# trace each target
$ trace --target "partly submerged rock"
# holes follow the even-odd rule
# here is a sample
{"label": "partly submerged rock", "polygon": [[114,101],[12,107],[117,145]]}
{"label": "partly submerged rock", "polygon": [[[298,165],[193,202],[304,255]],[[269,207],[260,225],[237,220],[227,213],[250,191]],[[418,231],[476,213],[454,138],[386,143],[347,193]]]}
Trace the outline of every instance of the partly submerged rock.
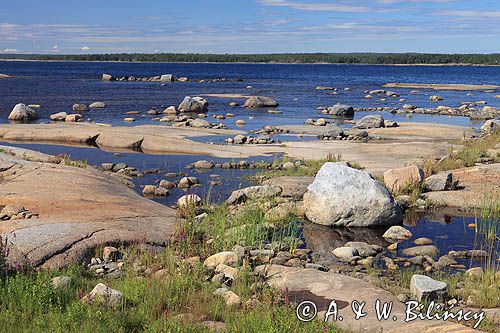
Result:
{"label": "partly submerged rock", "polygon": [[201,97],[194,97],[186,96],[182,102],[180,104],[178,108],[180,112],[196,112],[200,113],[208,111],[208,101],[205,99]]}
{"label": "partly submerged rock", "polygon": [[351,106],[346,105],[342,104],[336,104],[327,109],[327,113],[332,115],[335,116],[350,117],[354,116],[354,108]]}
{"label": "partly submerged rock", "polygon": [[401,223],[403,218],[401,210],[388,190],[379,182],[375,180],[366,172],[352,168],[342,163],[335,163],[329,162],[324,164],[316,176],[314,182],[308,187],[308,191],[304,195],[305,216],[312,222],[330,226],[370,226],[393,225]]}
{"label": "partly submerged rock", "polygon": [[360,129],[364,129],[379,128],[384,127],[384,118],[380,115],[369,115],[362,118],[356,122],[355,127],[356,128]]}
{"label": "partly submerged rock", "polygon": [[271,98],[262,96],[251,96],[251,97],[247,99],[244,105],[245,107],[250,108],[274,107],[279,106],[278,102]]}
{"label": "partly submerged rock", "polygon": [[394,240],[405,240],[412,237],[413,235],[410,231],[405,228],[401,226],[391,226],[383,235],[382,237],[387,239]]}
{"label": "partly submerged rock", "polygon": [[17,121],[30,121],[38,119],[38,115],[37,115],[36,111],[29,107],[24,104],[21,103],[16,105],[15,106],[9,115],[8,119],[10,120]]}

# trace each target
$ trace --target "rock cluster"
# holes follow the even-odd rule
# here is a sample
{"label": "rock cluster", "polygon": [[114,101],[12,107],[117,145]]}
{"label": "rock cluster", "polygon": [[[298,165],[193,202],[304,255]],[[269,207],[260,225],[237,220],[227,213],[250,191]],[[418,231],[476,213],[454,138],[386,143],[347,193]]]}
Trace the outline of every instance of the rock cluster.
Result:
{"label": "rock cluster", "polygon": [[122,270],[124,264],[123,259],[123,254],[116,248],[112,246],[105,246],[103,250],[102,258],[96,257],[92,258],[90,262],[87,267],[89,271],[93,273],[95,276],[113,278],[117,278],[123,275],[124,272]]}
{"label": "rock cluster", "polygon": [[236,135],[235,137],[226,139],[225,142],[229,144],[271,144],[278,143],[272,137],[264,135],[261,135],[257,137],[243,135],[239,134],[241,135]]}
{"label": "rock cluster", "polygon": [[61,112],[57,113],[50,115],[50,120],[55,121],[73,122],[77,122],[83,119],[82,115],[78,114],[79,113],[72,114],[68,114],[65,112]]}
{"label": "rock cluster", "polygon": [[148,77],[125,76],[121,77],[115,77],[109,74],[102,74],[102,81],[113,81],[144,82],[156,82],[165,83],[177,81],[180,82],[186,82],[190,80],[186,77],[181,77],[177,78],[174,74],[166,74],[158,76]]}
{"label": "rock cluster", "polygon": [[9,220],[30,219],[38,216],[34,213],[20,206],[11,205],[7,205],[1,209],[0,212],[0,221],[3,220]]}

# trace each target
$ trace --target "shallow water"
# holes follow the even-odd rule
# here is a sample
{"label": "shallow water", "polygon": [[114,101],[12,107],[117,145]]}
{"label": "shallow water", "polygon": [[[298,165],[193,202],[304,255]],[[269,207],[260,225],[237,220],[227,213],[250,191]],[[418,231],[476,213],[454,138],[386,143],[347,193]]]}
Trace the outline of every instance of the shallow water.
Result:
{"label": "shallow water", "polygon": [[[144,113],[153,108],[161,110],[166,106],[179,104],[185,96],[221,93],[249,95],[263,95],[273,97],[280,103],[278,109],[283,114],[269,114],[266,109],[256,110],[227,106],[232,101],[244,102],[244,100],[207,97],[210,104],[209,115],[233,113],[236,117],[223,120],[230,128],[236,128],[235,120],[246,119],[245,130],[258,129],[265,125],[286,125],[303,124],[305,119],[323,117],[316,107],[344,103],[355,107],[402,106],[405,102],[422,107],[435,107],[439,105],[459,106],[460,102],[486,100],[490,106],[500,107],[500,99],[493,98],[499,92],[471,92],[474,96],[467,96],[467,92],[422,90],[417,93],[411,93],[412,89],[387,89],[399,92],[406,101],[401,103],[398,98],[387,97],[385,103],[375,98],[369,100],[364,98],[367,90],[380,89],[382,84],[390,82],[443,83],[500,84],[500,67],[393,66],[344,65],[213,64],[151,63],[113,63],[0,61],[0,73],[7,73],[17,77],[0,80],[0,122],[7,122],[7,115],[16,103],[41,104],[42,108],[38,110],[41,117],[40,122],[48,121],[49,115],[61,111],[71,112],[71,106],[75,103],[89,103],[100,100],[107,104],[107,109],[85,112],[85,118],[91,118],[95,121],[128,126],[151,123],[154,116],[138,115],[134,124],[123,123],[127,111],[139,111]],[[223,77],[229,81],[216,83],[178,82],[164,85],[148,82],[104,82],[100,80],[102,73],[109,73],[118,76],[132,75],[142,77],[171,73],[195,80]],[[433,122],[468,126],[472,124],[468,118],[433,115],[414,115],[410,121]],[[333,95],[328,91],[318,91],[314,89],[318,85],[338,87],[337,95]],[[387,112],[382,112],[387,119],[403,122],[409,120],[403,115],[393,115]],[[445,100],[437,103],[429,100],[429,95],[441,95]],[[357,112],[355,118],[359,118],[372,112]],[[350,91],[344,91],[344,87],[349,87]]]}
{"label": "shallow water", "polygon": [[[166,172],[184,172],[189,175],[199,178],[202,187],[185,190],[176,188],[171,190],[170,196],[151,199],[165,205],[173,205],[179,197],[187,193],[193,193],[217,203],[223,202],[233,190],[252,185],[247,179],[249,175],[255,174],[258,170],[254,169],[237,170],[213,169],[204,171],[193,169],[186,169],[185,166],[196,161],[204,159],[220,163],[235,160],[225,159],[217,159],[207,156],[179,155],[149,155],[141,153],[122,153],[116,154],[103,151],[97,148],[90,148],[50,145],[24,144],[10,144],[8,145],[34,150],[53,155],[63,154],[68,155],[74,160],[86,160],[91,165],[97,166],[106,162],[118,163],[122,162],[141,171],[151,169],[160,169],[158,174],[147,174],[142,178],[133,178],[134,190],[141,195],[142,185],[153,184],[164,178]],[[416,245],[412,242],[417,238],[424,237],[431,238],[442,256],[452,250],[484,249],[494,254],[490,262],[495,263],[500,257],[500,241],[488,249],[484,244],[484,239],[476,234],[473,229],[467,228],[467,224],[476,222],[474,218],[455,212],[451,214],[440,211],[426,214],[408,214],[403,225],[413,233],[413,237],[400,243],[397,253],[392,256],[404,257],[401,250]],[[350,241],[361,241],[386,247],[391,244],[381,237],[388,228],[330,228],[306,222],[298,225],[298,234],[307,247],[326,258],[332,258],[331,252],[334,248],[339,247]],[[482,260],[458,259],[457,261],[467,267],[473,267],[487,264]],[[275,157],[246,159],[248,162],[257,161],[263,161],[272,162]],[[222,184],[214,187],[209,186],[210,180],[220,180]],[[215,174],[220,175],[220,178],[210,178]]]}

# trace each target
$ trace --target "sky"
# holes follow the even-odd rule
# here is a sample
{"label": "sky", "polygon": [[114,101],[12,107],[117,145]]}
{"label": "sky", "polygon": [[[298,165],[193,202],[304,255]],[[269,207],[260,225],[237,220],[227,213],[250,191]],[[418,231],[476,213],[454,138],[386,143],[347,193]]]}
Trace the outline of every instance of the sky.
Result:
{"label": "sky", "polygon": [[440,53],[500,53],[500,0],[363,0],[353,1],[301,0],[105,0],[0,0],[0,53],[71,54],[102,53],[151,53],[164,52],[187,53],[268,53],[301,52],[417,52]]}

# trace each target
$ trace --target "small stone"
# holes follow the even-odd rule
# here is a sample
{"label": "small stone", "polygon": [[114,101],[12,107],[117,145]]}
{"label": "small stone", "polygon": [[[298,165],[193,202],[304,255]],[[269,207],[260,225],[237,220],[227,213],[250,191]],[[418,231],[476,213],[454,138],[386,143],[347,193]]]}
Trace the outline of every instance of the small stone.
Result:
{"label": "small stone", "polygon": [[401,240],[405,240],[412,237],[413,235],[410,231],[405,228],[401,226],[391,226],[383,235],[382,237],[388,239]]}
{"label": "small stone", "polygon": [[239,259],[236,253],[231,251],[227,251],[223,252],[220,252],[211,256],[206,259],[205,260],[203,265],[206,267],[210,269],[214,269],[220,264],[224,264],[229,266],[233,266],[237,264],[239,261]]}
{"label": "small stone", "polygon": [[123,301],[123,294],[119,291],[113,289],[109,287],[102,283],[98,283],[90,293],[82,298],[82,301],[90,303],[97,302],[105,305],[114,306],[120,305]]}
{"label": "small stone", "polygon": [[418,238],[414,240],[414,243],[417,245],[432,245],[433,243],[433,241],[431,239],[427,238]]}
{"label": "small stone", "polygon": [[54,289],[62,289],[68,287],[71,283],[71,278],[66,276],[60,276],[52,278],[51,282]]}
{"label": "small stone", "polygon": [[106,260],[111,261],[115,261],[120,258],[120,253],[118,249],[112,246],[105,246],[103,250],[103,259]]}
{"label": "small stone", "polygon": [[227,306],[232,307],[239,306],[241,303],[241,298],[236,294],[232,291],[228,291],[222,295],[225,301]]}

